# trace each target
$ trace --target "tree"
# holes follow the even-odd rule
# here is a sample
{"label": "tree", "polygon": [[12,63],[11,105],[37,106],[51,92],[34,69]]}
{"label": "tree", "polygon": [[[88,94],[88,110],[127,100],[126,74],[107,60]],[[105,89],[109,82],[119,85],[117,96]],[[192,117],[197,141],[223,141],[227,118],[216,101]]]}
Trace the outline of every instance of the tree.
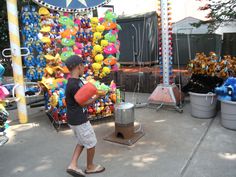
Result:
{"label": "tree", "polygon": [[[201,21],[198,23],[193,23],[192,25],[196,27],[198,27],[202,25],[203,24],[208,24],[208,29],[210,33],[214,32],[220,25],[226,22],[230,22],[235,20],[236,18],[236,0],[207,0],[207,4],[204,6],[199,8],[200,10],[205,11],[209,11],[208,15],[206,16],[207,20],[205,21]],[[204,1],[202,0],[196,0],[199,1]]]}

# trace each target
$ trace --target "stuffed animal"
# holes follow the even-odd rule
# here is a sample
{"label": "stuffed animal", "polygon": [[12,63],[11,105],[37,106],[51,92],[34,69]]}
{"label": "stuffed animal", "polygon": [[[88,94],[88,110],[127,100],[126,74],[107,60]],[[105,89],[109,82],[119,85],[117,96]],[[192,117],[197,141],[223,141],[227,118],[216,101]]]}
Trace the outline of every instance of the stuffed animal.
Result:
{"label": "stuffed animal", "polygon": [[27,79],[28,79],[32,81],[33,80],[37,80],[37,72],[34,67],[30,66],[32,67],[28,67],[30,68],[26,71],[26,75]]}
{"label": "stuffed animal", "polygon": [[96,31],[102,34],[104,32],[105,28],[106,27],[102,25],[98,25],[97,27],[96,25]]}
{"label": "stuffed animal", "polygon": [[215,91],[218,96],[220,100],[232,101],[236,101],[236,78],[232,77],[230,77],[230,79],[229,77],[221,87],[217,87],[215,90]]}
{"label": "stuffed animal", "polygon": [[95,56],[96,55],[100,53],[102,53],[102,47],[99,45],[95,45],[93,48],[92,54]]}
{"label": "stuffed animal", "polygon": [[105,50],[103,50],[106,55],[112,55],[117,53],[117,50],[114,44],[110,43],[112,44],[110,44],[103,49]]}
{"label": "stuffed animal", "polygon": [[106,67],[103,67],[102,72],[99,77],[101,78],[105,77],[109,74],[110,74],[111,71],[110,68]]}
{"label": "stuffed animal", "polygon": [[94,72],[94,76],[98,76],[101,68],[101,64],[97,63],[93,63],[92,66]]}
{"label": "stuffed animal", "polygon": [[102,49],[103,49],[109,45],[109,44],[108,40],[101,40],[101,45]]}
{"label": "stuffed animal", "polygon": [[101,54],[99,54],[95,56],[95,61],[98,63],[102,64],[103,60],[104,60],[104,56]]}

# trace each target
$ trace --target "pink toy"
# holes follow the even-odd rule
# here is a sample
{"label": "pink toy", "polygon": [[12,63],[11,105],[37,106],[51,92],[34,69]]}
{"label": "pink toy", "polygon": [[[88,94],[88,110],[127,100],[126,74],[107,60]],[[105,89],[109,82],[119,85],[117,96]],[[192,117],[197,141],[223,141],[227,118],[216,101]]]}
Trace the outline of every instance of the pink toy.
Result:
{"label": "pink toy", "polygon": [[99,18],[99,22],[102,23],[104,22],[104,18]]}
{"label": "pink toy", "polygon": [[117,50],[114,44],[109,44],[108,46],[104,48],[104,53],[108,55],[112,55],[117,53]]}
{"label": "pink toy", "polygon": [[0,87],[0,99],[2,99],[6,98],[9,94],[9,92],[5,87],[1,86]]}
{"label": "pink toy", "polygon": [[76,44],[73,49],[74,53],[78,55],[82,55],[83,44],[78,42],[76,42]]}
{"label": "pink toy", "polygon": [[79,15],[76,15],[76,19],[75,17],[74,23],[78,25],[78,28],[81,24],[81,21]]}
{"label": "pink toy", "polygon": [[116,64],[112,66],[112,71],[116,72],[117,71],[119,70],[119,65]]}

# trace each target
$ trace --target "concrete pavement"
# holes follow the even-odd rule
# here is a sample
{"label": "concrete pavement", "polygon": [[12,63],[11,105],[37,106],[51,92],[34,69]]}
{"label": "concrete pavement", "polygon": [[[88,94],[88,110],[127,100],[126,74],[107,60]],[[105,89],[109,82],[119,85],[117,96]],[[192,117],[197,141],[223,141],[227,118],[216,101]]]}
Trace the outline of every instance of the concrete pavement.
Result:
{"label": "concrete pavement", "polygon": [[[106,167],[106,172],[94,175],[87,175],[93,177],[121,177],[125,176],[130,177],[228,177],[236,177],[236,131],[227,130],[220,125],[219,120],[219,115],[214,119],[200,119],[192,118],[190,114],[190,106],[188,101],[184,107],[184,113],[161,109],[157,112],[156,110],[147,108],[140,108],[135,110],[135,117],[137,122],[141,124],[145,134],[137,143],[130,147],[112,143],[103,140],[103,138],[114,131],[114,126],[113,122],[96,123],[94,127],[98,140],[95,162],[100,163]],[[21,125],[15,120],[17,116],[15,112],[11,112],[12,120],[11,127],[7,132],[10,140],[6,145],[0,148],[0,177],[67,177],[65,170],[70,160],[75,143],[72,131],[66,128],[61,129],[60,132],[56,132],[44,112],[39,109],[30,109],[30,123]],[[143,94],[134,95],[128,92],[126,101],[134,102],[136,96],[141,101],[145,101],[149,95]],[[86,152],[83,152],[79,164],[81,168],[85,169]]]}

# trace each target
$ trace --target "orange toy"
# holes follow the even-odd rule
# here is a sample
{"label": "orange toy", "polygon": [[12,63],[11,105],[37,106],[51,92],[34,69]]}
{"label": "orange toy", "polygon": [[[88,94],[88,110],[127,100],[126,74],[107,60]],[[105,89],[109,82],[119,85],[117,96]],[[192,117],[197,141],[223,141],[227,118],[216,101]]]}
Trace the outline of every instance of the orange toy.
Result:
{"label": "orange toy", "polygon": [[105,22],[101,25],[105,26],[105,30],[109,30],[116,29],[117,25],[116,23],[110,22]]}
{"label": "orange toy", "polygon": [[117,62],[116,58],[112,56],[113,57],[109,57],[104,60],[103,63],[108,66],[112,66],[116,64]]}
{"label": "orange toy", "polygon": [[76,28],[71,28],[66,30],[61,33],[60,33],[62,38],[65,38],[69,36],[75,36],[77,32]]}

